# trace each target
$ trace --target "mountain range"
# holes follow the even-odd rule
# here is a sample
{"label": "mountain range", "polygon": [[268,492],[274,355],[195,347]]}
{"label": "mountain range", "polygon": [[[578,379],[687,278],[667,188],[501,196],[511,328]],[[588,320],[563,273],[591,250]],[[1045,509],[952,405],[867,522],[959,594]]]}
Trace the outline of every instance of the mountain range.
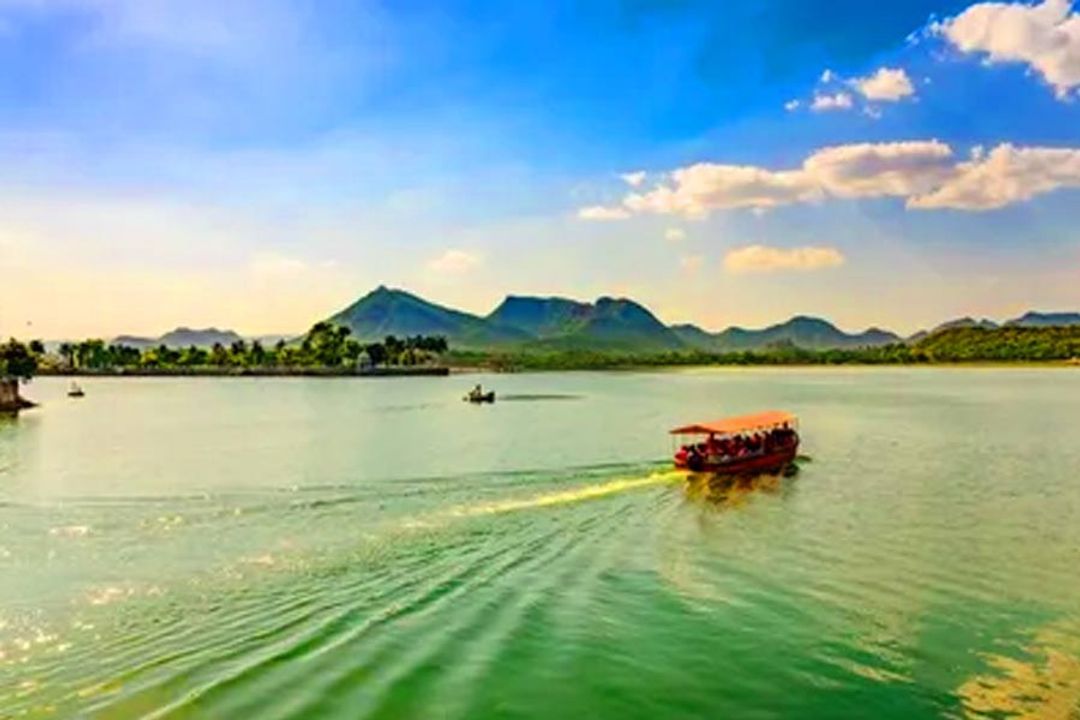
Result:
{"label": "mountain range", "polygon": [[118,336],[110,341],[114,344],[124,345],[141,349],[163,345],[171,347],[185,347],[194,346],[204,348],[212,347],[217,342],[227,347],[232,343],[243,339],[240,335],[231,330],[220,330],[216,328],[194,329],[183,327],[179,327],[156,338],[127,335]]}
{"label": "mountain range", "polygon": [[[733,327],[714,333],[691,324],[665,325],[645,307],[631,299],[603,297],[589,303],[558,297],[507,296],[489,315],[481,316],[438,305],[403,290],[380,286],[327,320],[349,327],[354,337],[367,341],[380,340],[388,335],[444,335],[452,347],[462,349],[486,349],[667,351],[688,350],[727,352],[790,346],[812,349],[873,347],[904,341],[913,342],[949,328],[1042,327],[1080,324],[1080,312],[1028,313],[1000,324],[988,319],[958,318],[906,338],[878,327],[848,334],[823,318],[800,316],[760,329]],[[199,330],[182,327],[155,338],[120,335],[111,342],[143,348],[165,344],[173,347],[227,345],[243,338],[233,331],[210,328]],[[263,344],[273,344],[268,336]]]}
{"label": "mountain range", "polygon": [[[390,335],[436,334],[445,336],[454,348],[494,348],[663,351],[693,349],[714,352],[738,351],[790,345],[811,349],[848,348],[877,346],[903,341],[897,334],[874,327],[858,333],[846,333],[824,319],[801,316],[761,329],[730,328],[713,333],[691,324],[665,325],[643,306],[629,299],[603,297],[591,303],[556,297],[509,296],[488,316],[475,315],[437,305],[405,291],[380,286],[328,320],[348,326],[356,337],[370,341]],[[1008,323],[1013,325],[1080,324],[1080,313],[1027,314]],[[997,327],[993,323],[966,318],[944,323],[940,328],[966,326]]]}

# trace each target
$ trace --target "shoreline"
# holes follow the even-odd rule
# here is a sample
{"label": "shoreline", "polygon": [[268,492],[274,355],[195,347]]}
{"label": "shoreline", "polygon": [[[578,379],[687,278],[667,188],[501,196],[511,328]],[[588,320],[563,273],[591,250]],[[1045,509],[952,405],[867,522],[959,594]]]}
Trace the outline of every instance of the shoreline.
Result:
{"label": "shoreline", "polygon": [[422,377],[443,377],[451,374],[451,368],[444,366],[425,366],[421,367],[386,367],[363,370],[328,368],[226,368],[206,367],[161,369],[139,368],[125,368],[94,370],[84,369],[59,369],[41,368],[37,373],[37,377],[108,378],[141,377],[306,377],[345,378]]}
{"label": "shoreline", "polygon": [[201,377],[228,378],[279,378],[302,377],[337,378],[447,377],[460,375],[577,372],[628,373],[635,372],[655,372],[660,373],[708,370],[720,371],[775,370],[819,370],[920,368],[931,369],[1080,369],[1080,363],[1066,360],[1047,361],[980,361],[958,362],[882,363],[747,363],[657,364],[594,366],[532,367],[502,368],[477,365],[419,367],[400,367],[380,368],[361,371],[326,368],[194,368],[158,370],[146,369],[80,370],[40,369],[37,377],[104,378]]}

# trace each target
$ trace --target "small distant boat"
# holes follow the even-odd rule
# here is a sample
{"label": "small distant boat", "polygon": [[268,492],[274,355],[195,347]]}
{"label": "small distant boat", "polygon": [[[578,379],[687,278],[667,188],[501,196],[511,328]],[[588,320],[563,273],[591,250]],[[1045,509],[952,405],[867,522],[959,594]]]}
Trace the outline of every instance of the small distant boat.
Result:
{"label": "small distant boat", "polygon": [[781,411],[769,411],[748,415],[725,418],[720,420],[677,427],[669,432],[679,440],[674,457],[676,467],[693,471],[735,475],[758,473],[777,473],[787,471],[796,458],[799,444],[798,420],[795,415]]}
{"label": "small distant boat", "polygon": [[494,403],[495,399],[495,391],[490,391],[484,392],[481,386],[477,384],[463,399],[468,402],[477,404],[484,403]]}
{"label": "small distant boat", "polygon": [[69,388],[67,393],[68,397],[75,398],[80,398],[85,396],[85,393],[81,387],[76,383],[72,382]]}

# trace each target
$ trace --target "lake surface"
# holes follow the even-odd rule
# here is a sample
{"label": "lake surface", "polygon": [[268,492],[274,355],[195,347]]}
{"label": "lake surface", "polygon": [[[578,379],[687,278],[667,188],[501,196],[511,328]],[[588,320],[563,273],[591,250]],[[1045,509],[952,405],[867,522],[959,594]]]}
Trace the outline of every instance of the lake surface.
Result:
{"label": "lake surface", "polygon": [[[25,391],[43,407],[0,422],[0,717],[415,718],[762,718],[1077,717],[1080,712],[1080,372],[1068,369],[921,369],[710,370],[663,373],[577,373],[396,379],[86,379],[87,398],[69,401],[60,379],[38,379]],[[776,407],[802,417],[804,462],[798,475],[705,491],[670,469],[667,428],[683,422]],[[469,406],[459,398],[477,380],[515,398],[489,406]]]}

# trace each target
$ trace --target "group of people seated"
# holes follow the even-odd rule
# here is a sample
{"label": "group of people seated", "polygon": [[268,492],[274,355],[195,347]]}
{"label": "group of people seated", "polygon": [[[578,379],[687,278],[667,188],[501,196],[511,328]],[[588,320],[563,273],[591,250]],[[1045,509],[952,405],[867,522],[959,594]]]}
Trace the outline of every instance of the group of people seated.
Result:
{"label": "group of people seated", "polygon": [[683,447],[689,456],[710,457],[720,457],[723,461],[756,455],[767,454],[788,447],[795,441],[796,435],[795,431],[786,425],[764,432],[756,432],[752,434],[721,438],[711,435],[705,441]]}

